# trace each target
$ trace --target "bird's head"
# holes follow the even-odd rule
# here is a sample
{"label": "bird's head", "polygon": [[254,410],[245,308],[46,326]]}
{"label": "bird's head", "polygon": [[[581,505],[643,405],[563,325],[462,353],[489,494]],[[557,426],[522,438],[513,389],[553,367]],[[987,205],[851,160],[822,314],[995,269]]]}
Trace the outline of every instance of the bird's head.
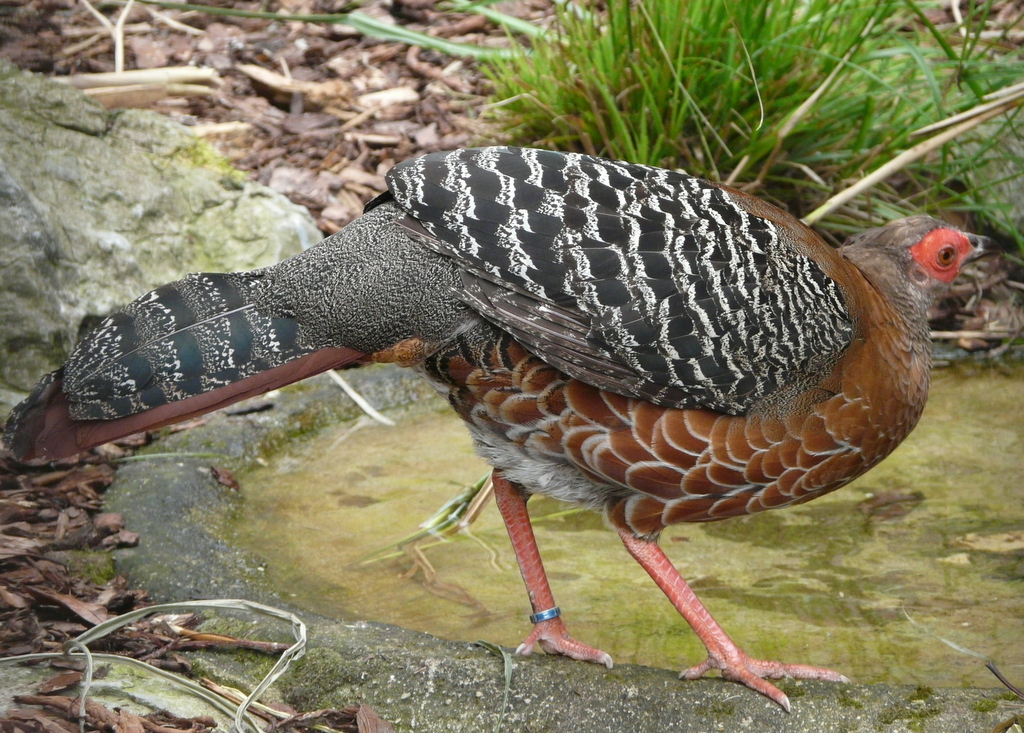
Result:
{"label": "bird's head", "polygon": [[928,307],[946,292],[950,284],[966,263],[986,253],[987,238],[963,232],[940,220],[926,216],[915,216],[894,221],[885,226],[865,231],[848,239],[840,253],[858,267],[871,283],[912,321],[925,320]]}

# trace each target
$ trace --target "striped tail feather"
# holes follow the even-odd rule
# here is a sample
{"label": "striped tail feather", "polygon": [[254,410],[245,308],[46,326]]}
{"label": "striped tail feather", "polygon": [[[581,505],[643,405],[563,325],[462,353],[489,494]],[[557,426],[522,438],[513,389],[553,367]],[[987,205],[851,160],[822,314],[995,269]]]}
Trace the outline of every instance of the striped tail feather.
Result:
{"label": "striped tail feather", "polygon": [[200,415],[333,368],[355,365],[367,359],[366,353],[330,344],[308,343],[301,324],[286,313],[267,314],[255,305],[263,288],[266,269],[248,273],[194,274],[146,294],[105,319],[76,349],[63,368],[42,378],[28,398],[13,410],[4,429],[4,442],[18,459],[58,459],[145,429],[153,429]]}

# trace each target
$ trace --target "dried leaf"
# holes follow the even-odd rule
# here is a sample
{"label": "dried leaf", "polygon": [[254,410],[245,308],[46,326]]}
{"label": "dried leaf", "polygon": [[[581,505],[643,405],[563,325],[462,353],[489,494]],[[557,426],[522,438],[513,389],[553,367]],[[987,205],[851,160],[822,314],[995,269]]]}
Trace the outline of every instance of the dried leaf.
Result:
{"label": "dried leaf", "polygon": [[343,182],[356,183],[380,191],[386,190],[386,185],[384,177],[364,170],[363,168],[353,166],[349,166],[340,170],[337,175]]}
{"label": "dried leaf", "polygon": [[106,534],[111,534],[118,532],[124,528],[124,521],[122,515],[118,513],[108,512],[104,512],[94,516],[92,521],[95,528]]}
{"label": "dried leaf", "polygon": [[104,539],[100,544],[100,548],[109,549],[119,547],[134,547],[138,545],[140,537],[137,532],[126,530],[121,530],[116,535],[112,535]]}
{"label": "dried leaf", "polygon": [[0,541],[0,560],[9,559],[29,555],[36,555],[47,543],[39,540],[17,537],[11,537],[5,536]]}
{"label": "dried leaf", "polygon": [[282,126],[284,131],[291,134],[297,134],[339,125],[339,121],[337,117],[329,114],[319,113],[306,113],[299,115],[289,115],[285,120]]}
{"label": "dried leaf", "polygon": [[145,69],[160,68],[166,66],[170,56],[170,49],[163,43],[150,35],[142,35],[138,36],[131,36],[128,40],[128,44],[135,57],[135,63],[138,68]]}
{"label": "dried leaf", "polygon": [[856,505],[858,510],[873,520],[880,521],[899,519],[906,515],[918,504],[925,500],[922,492],[901,493],[894,491],[882,491]]}
{"label": "dried leaf", "polygon": [[281,104],[289,104],[292,96],[295,92],[300,93],[307,106],[318,109],[331,105],[339,105],[345,103],[351,96],[351,89],[345,82],[336,79],[319,82],[310,82],[293,79],[252,64],[238,64],[235,68],[248,76],[255,82],[273,92],[275,101]]}
{"label": "dried leaf", "polygon": [[236,491],[240,489],[240,484],[229,470],[220,468],[215,466],[210,466],[211,474],[218,483],[228,488]]}
{"label": "dried leaf", "polygon": [[410,86],[399,86],[357,96],[354,101],[357,107],[368,109],[376,107],[386,107],[401,104],[415,104],[420,100],[420,96],[416,89]]}
{"label": "dried leaf", "polygon": [[417,132],[413,134],[413,139],[419,147],[430,148],[436,146],[440,139],[437,131],[437,127],[436,123],[432,123],[422,128]]}
{"label": "dried leaf", "polygon": [[327,186],[313,171],[289,166],[280,166],[272,171],[267,185],[275,191],[294,198],[299,197],[307,199],[314,208],[322,209],[330,203],[330,194]]}
{"label": "dried leaf", "polygon": [[32,605],[31,601],[27,598],[11,591],[0,585],[0,602],[12,608],[21,609],[27,608]]}
{"label": "dried leaf", "polygon": [[973,550],[996,553],[1009,553],[1024,550],[1024,530],[1014,531],[984,535],[971,533],[955,540],[953,544]]}
{"label": "dried leaf", "polygon": [[113,727],[114,733],[144,733],[144,728],[142,720],[139,716],[133,714],[126,711],[123,708],[118,710],[118,718]]}
{"label": "dried leaf", "polygon": [[62,691],[79,683],[83,679],[83,674],[78,671],[71,671],[61,673],[50,678],[42,683],[39,688],[39,693],[48,694],[54,692]]}
{"label": "dried leaf", "polygon": [[110,615],[104,607],[97,604],[84,602],[70,595],[33,588],[27,588],[29,592],[38,599],[51,602],[65,608],[90,624],[96,625],[108,619]]}
{"label": "dried leaf", "polygon": [[379,717],[372,708],[364,704],[360,704],[356,716],[356,722],[359,733],[396,733],[393,726]]}
{"label": "dried leaf", "polygon": [[43,711],[31,709],[15,709],[7,711],[5,715],[11,720],[30,721],[38,724],[40,733],[77,733],[78,729],[70,722],[50,717]]}

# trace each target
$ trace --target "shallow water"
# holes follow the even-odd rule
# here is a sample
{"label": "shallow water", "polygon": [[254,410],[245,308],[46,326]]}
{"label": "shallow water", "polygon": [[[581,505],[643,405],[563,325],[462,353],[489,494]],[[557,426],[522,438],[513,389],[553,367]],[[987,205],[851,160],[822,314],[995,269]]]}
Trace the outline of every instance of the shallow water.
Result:
{"label": "shallow water", "polygon": [[[935,372],[931,398],[919,427],[888,460],[848,487],[803,506],[706,525],[679,525],[666,531],[661,545],[728,633],[751,655],[832,667],[857,681],[949,686],[998,686],[976,654],[994,661],[1010,679],[1024,680],[1024,369],[959,367]],[[472,526],[472,535],[424,549],[424,556],[435,573],[429,581],[406,554],[362,566],[359,559],[406,536],[462,487],[486,473],[458,419],[439,399],[396,414],[397,427],[341,425],[291,449],[265,469],[242,477],[243,507],[226,528],[233,542],[264,557],[270,582],[300,607],[338,618],[367,618],[465,641],[483,639],[514,648],[528,631],[528,603],[500,518],[492,504]],[[616,662],[682,668],[703,659],[703,646],[597,515],[539,497],[529,502],[540,548],[569,633],[610,653]]]}

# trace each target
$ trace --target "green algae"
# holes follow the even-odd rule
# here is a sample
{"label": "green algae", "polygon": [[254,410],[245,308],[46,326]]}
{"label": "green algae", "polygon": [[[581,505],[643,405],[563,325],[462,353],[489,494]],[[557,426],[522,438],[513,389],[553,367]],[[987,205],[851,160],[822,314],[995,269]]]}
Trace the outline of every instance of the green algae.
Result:
{"label": "green algae", "polygon": [[83,578],[89,582],[99,586],[103,585],[114,578],[117,573],[112,553],[95,550],[74,550],[67,552],[67,563],[72,574]]}
{"label": "green algae", "polygon": [[841,689],[836,696],[836,700],[840,706],[847,708],[861,709],[865,706],[861,701],[849,694],[844,690]]}
{"label": "green algae", "polygon": [[698,706],[694,708],[694,713],[698,715],[719,718],[733,716],[736,714],[736,707],[734,704],[724,700],[716,700],[707,705]]}
{"label": "green algae", "polygon": [[908,701],[914,702],[917,701],[925,701],[932,697],[934,693],[932,688],[924,685],[918,685],[912,694],[908,697]]}
{"label": "green algae", "polygon": [[[1024,563],[1019,552],[978,552],[962,541],[967,534],[990,535],[1024,528],[1021,476],[1024,472],[1024,373],[1023,369],[967,367],[936,372],[931,399],[920,426],[892,457],[847,488],[806,505],[720,523],[676,526],[666,531],[661,545],[727,631],[753,656],[834,667],[856,681],[941,686],[996,686],[980,660],[956,650],[956,644],[1012,669],[1024,662]],[[472,528],[473,535],[425,548],[426,568],[403,553],[367,566],[358,563],[366,554],[406,536],[465,484],[474,482],[487,468],[474,454],[465,430],[443,402],[424,399],[400,416],[396,428],[348,422],[319,432],[320,417],[303,427],[302,442],[282,441],[266,470],[242,476],[244,501],[227,528],[231,542],[264,558],[268,580],[296,605],[342,619],[368,618],[469,642],[481,638],[514,648],[527,632],[529,607],[498,513],[489,506]],[[680,668],[701,661],[705,650],[596,514],[537,496],[529,502],[541,551],[569,633],[610,653],[616,661]],[[869,499],[907,494],[904,514],[885,520],[871,514]],[[921,699],[905,707],[910,725],[922,724]]]}
{"label": "green algae", "polygon": [[877,719],[880,726],[888,726],[900,721],[906,721],[908,730],[918,733],[926,730],[926,721],[941,714],[941,708],[933,706],[929,707],[910,705],[895,705],[882,710]]}
{"label": "green algae", "polygon": [[795,699],[803,697],[808,694],[802,682],[791,678],[783,678],[772,682],[776,686],[790,698]]}
{"label": "green algae", "polygon": [[217,173],[227,185],[239,188],[244,184],[247,179],[246,173],[232,166],[229,160],[214,149],[212,145],[201,139],[197,138],[177,150],[174,159],[186,165],[197,168],[202,168]]}

